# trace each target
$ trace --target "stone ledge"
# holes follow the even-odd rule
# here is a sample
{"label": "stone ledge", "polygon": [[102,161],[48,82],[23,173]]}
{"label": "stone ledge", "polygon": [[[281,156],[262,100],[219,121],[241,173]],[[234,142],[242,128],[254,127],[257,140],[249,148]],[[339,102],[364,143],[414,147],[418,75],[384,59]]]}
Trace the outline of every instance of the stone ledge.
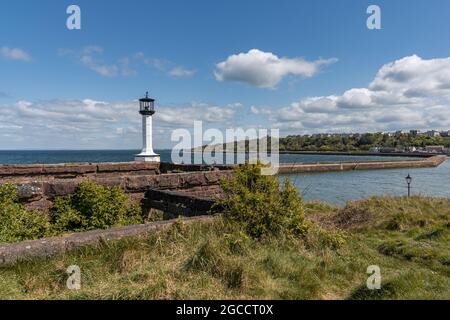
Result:
{"label": "stone ledge", "polygon": [[33,177],[40,176],[44,177],[61,176],[89,176],[101,173],[117,173],[132,172],[136,171],[159,172],[159,164],[131,162],[118,162],[116,163],[72,163],[50,164],[36,164],[6,165],[0,165],[0,178],[11,178],[25,176]]}
{"label": "stone ledge", "polygon": [[149,174],[172,173],[191,172],[199,172],[231,170],[234,168],[234,165],[218,165],[210,166],[206,165],[162,163],[136,162],[106,162],[104,163],[72,163],[50,164],[26,164],[0,165],[0,178],[7,178],[40,177],[46,178],[53,177],[90,176],[95,175],[122,174],[138,174],[142,172]]}
{"label": "stone ledge", "polygon": [[[170,220],[140,225],[134,225],[114,228],[103,230],[98,230],[76,233],[60,237],[44,238],[39,240],[25,241],[16,243],[4,244],[0,244],[0,265],[12,264],[22,260],[27,260],[27,259],[48,257],[78,248],[97,244],[103,241],[115,241],[125,238],[141,236],[153,231],[160,230],[171,226],[179,220]],[[199,221],[212,221],[216,216],[198,216],[200,217],[183,218],[182,221],[186,223],[191,223]]]}

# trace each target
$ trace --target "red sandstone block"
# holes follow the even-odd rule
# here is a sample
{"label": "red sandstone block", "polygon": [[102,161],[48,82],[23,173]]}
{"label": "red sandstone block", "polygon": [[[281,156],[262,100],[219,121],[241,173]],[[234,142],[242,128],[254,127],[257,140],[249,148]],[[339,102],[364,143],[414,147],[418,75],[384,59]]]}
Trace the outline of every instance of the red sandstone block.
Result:
{"label": "red sandstone block", "polygon": [[125,162],[121,163],[101,163],[97,164],[97,168],[98,172],[107,172],[128,171],[132,171],[151,170],[155,170],[159,168],[159,165],[154,163],[142,162]]}
{"label": "red sandstone block", "polygon": [[80,180],[69,180],[65,181],[54,181],[44,182],[43,185],[43,191],[44,195],[48,197],[53,198],[57,196],[62,196],[67,195],[73,193],[80,182]]}
{"label": "red sandstone block", "polygon": [[37,175],[42,174],[43,170],[43,166],[41,165],[4,165],[0,166],[0,175]]}
{"label": "red sandstone block", "polygon": [[128,163],[119,163],[117,167],[119,171],[134,171],[147,170],[150,168],[154,167],[154,164],[143,162],[132,162]]}
{"label": "red sandstone block", "polygon": [[115,171],[116,165],[112,163],[101,163],[97,164],[97,171],[100,172],[108,172]]}
{"label": "red sandstone block", "polygon": [[204,172],[200,172],[196,173],[192,173],[181,175],[180,175],[182,182],[183,187],[189,187],[193,186],[206,185],[207,183],[206,177]]}
{"label": "red sandstone block", "polygon": [[96,172],[96,165],[90,164],[56,164],[54,165],[44,165],[43,168],[43,174],[77,174],[92,173]]}
{"label": "red sandstone block", "polygon": [[135,175],[137,176],[130,176],[126,177],[125,184],[125,188],[127,191],[134,192],[141,192],[146,190],[149,188],[154,188],[157,184],[157,180],[158,176],[151,176],[145,175],[141,176]]}
{"label": "red sandstone block", "polygon": [[181,187],[182,181],[183,181],[181,177],[182,174],[165,174],[163,175],[157,176],[156,183],[156,187],[162,189],[175,189]]}
{"label": "red sandstone block", "polygon": [[117,176],[119,177],[98,178],[93,179],[95,182],[103,186],[109,188],[114,187],[118,186],[116,187],[124,188],[126,183],[126,177],[122,176]]}

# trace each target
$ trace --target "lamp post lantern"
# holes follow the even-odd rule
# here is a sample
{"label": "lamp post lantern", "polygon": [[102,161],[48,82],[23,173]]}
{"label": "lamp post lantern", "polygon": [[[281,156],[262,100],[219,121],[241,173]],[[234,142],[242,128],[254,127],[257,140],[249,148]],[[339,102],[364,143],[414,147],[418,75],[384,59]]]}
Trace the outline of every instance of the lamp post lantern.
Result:
{"label": "lamp post lantern", "polygon": [[139,112],[142,116],[142,126],[143,148],[141,153],[135,156],[135,161],[156,162],[160,162],[160,156],[153,151],[152,140],[152,117],[155,112],[154,105],[155,100],[148,97],[148,93],[147,91],[145,98],[140,98],[139,103],[140,107]]}
{"label": "lamp post lantern", "polygon": [[405,178],[407,183],[408,189],[408,197],[410,197],[410,187],[412,180],[412,178],[408,172],[408,174],[406,178]]}

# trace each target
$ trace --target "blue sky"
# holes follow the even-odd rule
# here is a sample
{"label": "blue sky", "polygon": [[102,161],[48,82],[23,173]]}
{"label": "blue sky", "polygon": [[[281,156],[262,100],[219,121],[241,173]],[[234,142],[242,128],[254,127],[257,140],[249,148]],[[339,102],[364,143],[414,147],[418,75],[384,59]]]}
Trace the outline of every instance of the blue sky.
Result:
{"label": "blue sky", "polygon": [[[370,131],[417,128],[450,129],[445,116],[449,108],[446,84],[449,69],[450,42],[446,40],[450,30],[448,21],[450,6],[449,1],[252,1],[221,0],[161,1],[83,1],[4,1],[0,7],[0,149],[45,148],[139,148],[139,115],[134,119],[134,102],[148,89],[157,102],[161,112],[155,119],[155,146],[170,147],[170,130],[182,127],[190,128],[192,120],[202,120],[210,127],[224,128],[234,126],[280,128],[282,134],[342,131]],[[71,3],[81,7],[82,30],[66,29],[66,9]],[[371,3],[381,7],[382,30],[369,30],[366,26],[367,8]],[[414,74],[400,85],[389,81],[392,71],[402,75],[405,70],[413,70]],[[383,66],[398,61],[391,69],[380,73]],[[437,86],[424,88],[418,79]],[[421,91],[421,96],[408,94]],[[384,82],[375,88],[374,82]],[[367,122],[367,117],[379,120]]]}

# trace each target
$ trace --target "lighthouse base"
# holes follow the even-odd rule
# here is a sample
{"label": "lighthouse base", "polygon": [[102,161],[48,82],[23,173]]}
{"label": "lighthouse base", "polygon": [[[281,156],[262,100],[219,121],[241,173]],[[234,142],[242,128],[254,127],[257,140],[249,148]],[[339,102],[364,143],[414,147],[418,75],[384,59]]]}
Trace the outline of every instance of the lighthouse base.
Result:
{"label": "lighthouse base", "polygon": [[159,163],[160,161],[160,155],[155,154],[151,155],[139,154],[135,156],[135,161],[140,162],[152,162]]}

